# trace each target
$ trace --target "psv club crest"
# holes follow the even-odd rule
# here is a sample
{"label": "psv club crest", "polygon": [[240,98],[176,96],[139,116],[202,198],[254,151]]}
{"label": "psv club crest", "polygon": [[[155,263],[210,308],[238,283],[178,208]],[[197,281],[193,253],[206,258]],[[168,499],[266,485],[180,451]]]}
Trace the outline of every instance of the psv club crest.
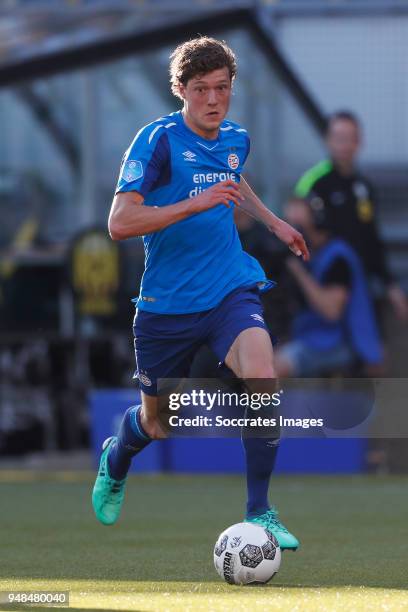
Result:
{"label": "psv club crest", "polygon": [[239,158],[235,153],[231,153],[228,157],[228,163],[229,167],[233,170],[236,170],[238,167],[240,162]]}

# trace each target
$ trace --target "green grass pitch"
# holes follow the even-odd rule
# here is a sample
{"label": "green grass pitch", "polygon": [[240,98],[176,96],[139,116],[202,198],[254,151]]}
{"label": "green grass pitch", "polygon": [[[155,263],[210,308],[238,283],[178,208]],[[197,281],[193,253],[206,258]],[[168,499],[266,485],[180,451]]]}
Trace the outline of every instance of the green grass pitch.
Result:
{"label": "green grass pitch", "polygon": [[93,480],[90,474],[40,474],[0,472],[0,590],[69,590],[72,610],[179,611],[232,611],[247,610],[333,611],[408,610],[408,479],[404,477],[278,477],[273,480],[270,494],[279,507],[283,521],[299,536],[303,547],[296,553],[284,552],[280,573],[267,586],[231,587],[221,581],[213,569],[212,552],[217,535],[226,527],[241,520],[244,501],[244,483],[241,477],[176,476],[130,477],[122,519],[115,527],[102,527],[94,518],[89,501]]}

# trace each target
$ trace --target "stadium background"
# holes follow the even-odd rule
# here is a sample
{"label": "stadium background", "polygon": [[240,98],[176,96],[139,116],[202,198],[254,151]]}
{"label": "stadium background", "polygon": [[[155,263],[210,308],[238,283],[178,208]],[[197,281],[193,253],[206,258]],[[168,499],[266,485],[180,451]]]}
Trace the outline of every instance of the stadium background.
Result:
{"label": "stadium background", "polygon": [[[408,5],[400,0],[292,0],[248,2],[221,0],[70,1],[10,0],[0,3],[0,478],[4,492],[30,506],[36,498],[35,482],[41,482],[41,499],[52,506],[53,494],[64,496],[62,483],[78,481],[77,494],[85,508],[92,478],[88,472],[96,465],[92,444],[103,435],[97,424],[108,429],[115,421],[112,405],[119,411],[136,397],[131,329],[132,303],[143,267],[143,246],[138,238],[119,245],[106,240],[106,223],[121,158],[138,128],[155,118],[179,108],[168,87],[168,56],[175,44],[199,32],[225,39],[237,53],[240,67],[229,117],[247,127],[253,143],[246,174],[270,209],[279,213],[301,174],[325,155],[322,136],[325,116],[340,108],[351,108],[365,125],[361,167],[376,183],[380,231],[386,243],[391,270],[403,288],[408,292],[408,82],[406,64],[408,45]],[[406,486],[406,479],[394,481],[390,473],[408,471],[408,456],[405,439],[378,443],[370,464],[368,445],[354,441],[350,447],[291,447],[291,458],[280,471],[322,473],[375,471],[378,481],[371,481],[367,504],[394,498],[386,486]],[[152,455],[140,469],[166,472],[205,471],[242,471],[239,459],[221,462],[196,440],[194,447],[184,448],[170,460],[168,451]],[[406,377],[408,326],[396,320],[385,305],[384,330],[388,355],[387,377]],[[200,479],[163,481],[169,498],[208,488],[210,501],[218,499],[220,480]],[[341,490],[351,499],[367,485],[338,477],[339,489],[331,489],[334,504]],[[281,479],[277,487],[287,507],[293,502],[289,487],[306,487],[295,474],[286,489]],[[324,487],[334,487],[332,479],[309,482],[314,500],[326,499]],[[234,500],[239,498],[244,481],[224,480]],[[142,482],[157,504],[161,504],[150,480]],[[51,524],[54,516],[42,506],[41,512]],[[22,571],[12,553],[9,567]],[[225,510],[220,513],[220,525],[230,520]],[[147,568],[141,579],[153,579]],[[66,511],[75,514],[70,498]],[[198,460],[185,464],[192,452]],[[331,584],[329,572],[322,584]],[[27,483],[23,491],[14,483]],[[309,464],[305,452],[314,454]],[[14,549],[19,537],[9,542]],[[15,521],[25,521],[17,512]]]}
{"label": "stadium background", "polygon": [[[131,340],[132,296],[136,295],[143,266],[143,246],[138,238],[119,245],[105,240],[107,218],[121,158],[137,130],[149,121],[179,107],[168,87],[168,55],[177,42],[197,32],[209,32],[225,38],[238,54],[239,70],[230,116],[247,127],[253,142],[247,173],[263,200],[278,214],[301,174],[325,155],[322,133],[325,115],[339,108],[351,108],[363,120],[365,140],[360,162],[365,173],[374,180],[378,196],[380,231],[386,243],[391,270],[404,288],[408,291],[407,124],[405,53],[408,27],[408,13],[400,2],[183,2],[11,2],[3,4],[1,16],[0,112],[2,131],[0,145],[1,245],[0,452],[3,457],[22,456],[26,462],[31,451],[47,451],[35,459],[48,465],[57,451],[80,451],[78,464],[90,466],[87,454],[92,432],[88,396],[95,388],[136,388],[132,379],[134,360]],[[388,354],[387,376],[406,376],[407,327],[385,311],[385,332]],[[274,332],[285,335],[285,305],[280,290],[275,291]]]}

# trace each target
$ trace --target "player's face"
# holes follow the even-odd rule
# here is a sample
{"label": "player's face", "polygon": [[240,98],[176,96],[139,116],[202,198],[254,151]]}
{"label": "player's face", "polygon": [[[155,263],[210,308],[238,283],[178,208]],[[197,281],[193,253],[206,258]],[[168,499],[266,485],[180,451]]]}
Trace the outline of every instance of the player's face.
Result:
{"label": "player's face", "polygon": [[194,131],[205,138],[214,138],[217,136],[219,127],[228,112],[230,101],[232,86],[228,68],[224,67],[213,71],[204,75],[199,75],[189,80],[185,86],[180,85],[180,92],[184,100],[184,117],[187,124]]}
{"label": "player's face", "polygon": [[332,159],[340,164],[352,165],[357,154],[361,143],[360,131],[357,125],[353,122],[349,120],[337,119],[331,123],[327,137],[327,145]]}

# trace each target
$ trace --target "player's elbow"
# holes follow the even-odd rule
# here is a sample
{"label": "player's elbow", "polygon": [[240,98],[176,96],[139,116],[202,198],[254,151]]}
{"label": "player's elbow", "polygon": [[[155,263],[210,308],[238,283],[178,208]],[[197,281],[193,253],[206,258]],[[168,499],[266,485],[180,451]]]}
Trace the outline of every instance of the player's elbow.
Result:
{"label": "player's elbow", "polygon": [[124,240],[130,237],[129,229],[128,224],[125,223],[123,219],[120,218],[120,215],[114,215],[114,214],[110,216],[108,223],[108,229],[110,236],[112,240],[117,241]]}
{"label": "player's elbow", "polygon": [[109,230],[109,232],[110,236],[113,241],[119,241],[124,239],[125,237],[119,233],[115,232],[116,231]]}
{"label": "player's elbow", "polygon": [[115,241],[125,240],[129,238],[133,238],[143,236],[144,233],[140,226],[133,223],[132,225],[131,225],[120,220],[110,219],[108,223],[108,230],[111,238]]}
{"label": "player's elbow", "polygon": [[119,206],[116,207],[114,206],[111,211],[108,222],[108,230],[111,237],[113,241],[123,240],[129,237],[127,230],[129,224],[123,209]]}
{"label": "player's elbow", "polygon": [[141,236],[145,233],[141,217],[142,207],[137,205],[139,203],[134,201],[131,194],[123,194],[119,193],[114,198],[108,222],[108,231],[113,241],[123,240],[134,237]]}
{"label": "player's elbow", "polygon": [[110,217],[108,224],[108,228],[109,234],[112,240],[116,241],[121,240],[123,240],[125,237],[123,233],[123,228],[121,228],[120,224],[116,222],[112,219]]}

